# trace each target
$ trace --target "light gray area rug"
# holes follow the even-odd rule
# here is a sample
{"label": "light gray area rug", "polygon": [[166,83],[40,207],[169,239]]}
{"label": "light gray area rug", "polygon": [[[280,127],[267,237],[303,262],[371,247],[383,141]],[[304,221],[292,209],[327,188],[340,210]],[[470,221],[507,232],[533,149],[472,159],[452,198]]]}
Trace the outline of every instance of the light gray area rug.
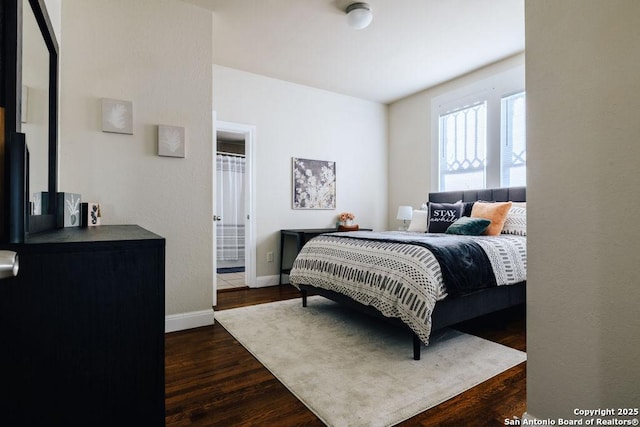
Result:
{"label": "light gray area rug", "polygon": [[303,308],[299,299],[276,302],[215,312],[215,319],[245,347],[312,411],[329,426],[388,426],[396,424],[430,408],[526,360],[526,353],[451,329],[432,335],[430,345],[422,348],[422,359],[413,361],[411,334],[382,320],[361,314],[321,297],[310,297],[308,307]]}

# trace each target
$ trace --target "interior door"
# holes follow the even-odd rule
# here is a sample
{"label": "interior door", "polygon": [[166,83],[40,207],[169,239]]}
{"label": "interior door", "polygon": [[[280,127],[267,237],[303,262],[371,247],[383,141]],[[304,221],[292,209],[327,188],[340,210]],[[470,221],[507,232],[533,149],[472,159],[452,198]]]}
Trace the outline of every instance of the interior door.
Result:
{"label": "interior door", "polygon": [[211,178],[212,188],[212,227],[213,231],[212,233],[213,239],[212,243],[213,247],[212,254],[212,305],[214,308],[217,304],[217,228],[216,224],[220,215],[217,214],[216,197],[216,187],[217,189],[216,180],[216,146],[217,142],[216,140],[217,130],[216,113],[214,110],[213,115],[213,126],[212,133],[213,137],[212,158],[212,174]]}
{"label": "interior door", "polygon": [[[221,132],[234,134],[244,138],[245,154],[245,187],[244,191],[245,197],[244,201],[245,221],[245,284],[249,287],[256,287],[256,240],[255,231],[256,227],[255,202],[255,169],[256,165],[255,150],[256,139],[255,135],[256,131],[255,126],[237,123],[214,120],[216,133]],[[222,216],[219,207],[214,206],[214,218]],[[216,167],[215,148],[214,150],[214,175]],[[216,241],[214,236],[214,257],[216,257],[215,250]],[[216,184],[214,180],[214,192],[215,194]],[[214,193],[214,205],[216,196]],[[218,291],[214,288],[214,294]]]}

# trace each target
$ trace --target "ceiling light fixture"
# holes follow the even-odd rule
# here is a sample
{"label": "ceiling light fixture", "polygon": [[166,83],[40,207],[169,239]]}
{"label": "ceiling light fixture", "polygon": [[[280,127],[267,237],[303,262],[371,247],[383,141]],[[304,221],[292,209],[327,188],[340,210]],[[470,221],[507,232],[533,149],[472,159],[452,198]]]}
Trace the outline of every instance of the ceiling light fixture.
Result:
{"label": "ceiling light fixture", "polygon": [[355,29],[362,29],[367,27],[371,23],[372,19],[372,12],[369,4],[362,2],[356,2],[348,6],[346,10],[347,16],[347,21],[349,26]]}

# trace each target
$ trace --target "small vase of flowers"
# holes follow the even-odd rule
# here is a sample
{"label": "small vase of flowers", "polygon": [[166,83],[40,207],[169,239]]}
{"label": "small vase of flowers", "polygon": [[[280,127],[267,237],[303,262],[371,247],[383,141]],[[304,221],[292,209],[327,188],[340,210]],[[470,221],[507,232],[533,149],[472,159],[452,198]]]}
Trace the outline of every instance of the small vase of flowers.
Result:
{"label": "small vase of flowers", "polygon": [[353,213],[349,212],[342,212],[339,216],[339,220],[342,225],[346,225],[349,226],[353,224],[353,220],[355,219],[355,215]]}

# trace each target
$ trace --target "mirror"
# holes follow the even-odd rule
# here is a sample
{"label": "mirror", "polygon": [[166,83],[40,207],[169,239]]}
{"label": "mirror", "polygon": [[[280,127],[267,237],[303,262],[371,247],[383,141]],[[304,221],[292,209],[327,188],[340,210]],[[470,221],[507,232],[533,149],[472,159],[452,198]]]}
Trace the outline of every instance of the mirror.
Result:
{"label": "mirror", "polygon": [[[58,47],[55,35],[43,0],[15,0],[17,4],[18,18],[22,31],[18,31],[18,38],[21,42],[22,50],[21,60],[19,64],[16,89],[17,96],[21,101],[19,114],[21,118],[19,132],[24,133],[28,149],[29,163],[27,170],[27,193],[24,198],[31,203],[24,230],[31,233],[56,228],[57,199],[57,143]],[[34,194],[45,196],[34,198]]]}
{"label": "mirror", "polygon": [[22,0],[22,78],[21,131],[25,134],[29,153],[29,198],[31,202],[31,214],[40,215],[48,213],[48,202],[43,206],[41,194],[48,192],[48,159],[49,149],[48,132],[49,64],[49,52],[46,44],[28,0]]}

